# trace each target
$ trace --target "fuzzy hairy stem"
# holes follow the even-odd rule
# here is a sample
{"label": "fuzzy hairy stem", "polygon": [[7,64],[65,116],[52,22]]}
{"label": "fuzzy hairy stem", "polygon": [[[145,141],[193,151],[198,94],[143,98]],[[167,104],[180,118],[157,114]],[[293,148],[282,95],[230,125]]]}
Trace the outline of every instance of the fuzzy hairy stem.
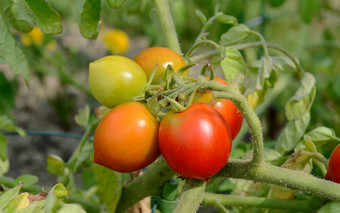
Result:
{"label": "fuzzy hairy stem", "polygon": [[188,179],[185,184],[183,188],[183,190],[176,207],[173,212],[180,213],[187,213],[196,212],[198,209],[203,199],[205,188],[206,183],[204,180],[200,180]]}
{"label": "fuzzy hairy stem", "polygon": [[315,194],[327,199],[332,200],[340,201],[340,184],[329,181],[315,177],[307,173],[300,171],[291,170],[271,165],[267,163],[263,162],[256,166],[253,165],[250,161],[230,159],[226,165],[215,177],[225,177],[242,179],[251,180],[257,182],[265,183],[269,184],[273,184],[298,190],[308,193]]}
{"label": "fuzzy hairy stem", "polygon": [[321,206],[319,205],[314,207],[309,200],[286,200],[272,199],[261,197],[248,197],[244,196],[226,195],[210,193],[205,193],[203,200],[203,203],[210,205],[217,205],[214,203],[218,203],[224,206],[231,206],[250,207],[265,208],[269,208],[287,210],[301,212],[311,212],[317,209]]}
{"label": "fuzzy hairy stem", "polygon": [[123,189],[119,203],[116,212],[121,213],[125,212],[127,209],[140,200],[152,194],[156,194],[161,193],[163,184],[167,181],[171,179],[175,174],[175,173],[168,165],[165,161],[163,157],[160,157],[144,174],[125,186]]}
{"label": "fuzzy hairy stem", "polygon": [[160,21],[164,36],[166,41],[167,47],[168,47],[176,52],[181,55],[182,55],[181,49],[180,48],[178,39],[173,20],[168,2],[168,0],[153,0],[157,13],[158,17]]}

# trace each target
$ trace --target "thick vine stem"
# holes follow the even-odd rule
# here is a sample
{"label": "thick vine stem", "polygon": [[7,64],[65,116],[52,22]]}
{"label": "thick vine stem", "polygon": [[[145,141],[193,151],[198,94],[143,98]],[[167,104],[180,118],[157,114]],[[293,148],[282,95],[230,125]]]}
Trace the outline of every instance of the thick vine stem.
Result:
{"label": "thick vine stem", "polygon": [[272,199],[261,197],[248,197],[244,196],[226,195],[210,193],[204,193],[203,203],[210,205],[216,205],[215,202],[219,203],[224,206],[231,206],[250,207],[265,208],[269,208],[287,210],[301,212],[307,212],[309,213],[321,207],[320,205],[312,203],[310,200],[286,200]]}
{"label": "thick vine stem", "polygon": [[127,209],[140,200],[152,194],[156,194],[161,193],[163,184],[167,181],[171,179],[175,174],[175,173],[168,165],[165,161],[163,157],[160,157],[144,174],[125,186],[123,189],[119,203],[116,212],[119,213],[123,213],[127,211]]}
{"label": "thick vine stem", "polygon": [[[255,166],[259,164],[263,161],[263,137],[261,124],[259,119],[247,100],[239,91],[234,89],[232,84],[229,86],[224,85],[213,82],[206,82],[206,86],[214,90],[214,97],[217,98],[231,99],[239,110],[241,111],[249,127],[253,137],[252,139],[253,143],[254,149],[252,162]],[[215,90],[223,91],[224,92],[218,92]]]}
{"label": "thick vine stem", "polygon": [[315,194],[327,199],[331,200],[340,201],[340,184],[329,181],[315,177],[307,173],[300,171],[291,170],[271,165],[267,163],[263,162],[254,167],[251,161],[230,159],[226,165],[215,177],[224,177],[242,179],[250,180],[263,183],[279,185],[285,187],[293,189],[302,191],[308,193]]}
{"label": "thick vine stem", "polygon": [[178,39],[173,21],[173,20],[168,2],[168,0],[153,0],[162,28],[165,38],[167,46],[179,54],[182,55],[181,49],[180,48]]}
{"label": "thick vine stem", "polygon": [[205,188],[206,182],[203,180],[201,180],[187,179],[180,197],[176,207],[173,212],[180,213],[184,213],[197,212],[198,209],[203,199]]}

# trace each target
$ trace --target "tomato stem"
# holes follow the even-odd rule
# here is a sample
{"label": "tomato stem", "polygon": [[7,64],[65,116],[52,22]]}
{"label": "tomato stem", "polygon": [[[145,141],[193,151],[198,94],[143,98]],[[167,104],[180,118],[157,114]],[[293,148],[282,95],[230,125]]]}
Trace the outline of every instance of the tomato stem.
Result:
{"label": "tomato stem", "polygon": [[196,212],[200,205],[203,199],[205,188],[206,182],[203,180],[201,180],[187,179],[183,188],[183,190],[180,197],[176,207],[173,212],[179,213],[183,213]]}
{"label": "tomato stem", "polygon": [[232,195],[226,195],[210,193],[204,193],[203,203],[214,206],[216,202],[224,206],[233,206],[246,207],[269,208],[287,210],[302,212],[311,212],[317,209],[322,206],[322,203],[318,203],[318,205],[312,204],[310,200],[285,200],[273,199],[261,197],[238,196]]}
{"label": "tomato stem", "polygon": [[178,39],[173,20],[170,10],[170,8],[167,0],[153,0],[160,22],[163,31],[167,46],[171,49],[178,53],[179,55],[183,55],[180,48]]}

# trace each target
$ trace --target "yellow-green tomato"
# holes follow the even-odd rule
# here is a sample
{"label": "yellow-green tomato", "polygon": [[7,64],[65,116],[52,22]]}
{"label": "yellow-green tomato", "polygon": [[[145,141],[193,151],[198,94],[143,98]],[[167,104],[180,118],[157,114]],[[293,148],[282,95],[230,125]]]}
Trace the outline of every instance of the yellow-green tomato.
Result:
{"label": "yellow-green tomato", "polygon": [[113,108],[113,107],[123,103],[131,101],[134,97],[142,94],[144,90],[147,83],[147,78],[145,73],[141,67],[137,63],[130,59],[122,56],[111,55],[113,56],[107,56],[93,62],[89,64],[89,83],[90,89],[96,99],[103,105],[109,108]]}

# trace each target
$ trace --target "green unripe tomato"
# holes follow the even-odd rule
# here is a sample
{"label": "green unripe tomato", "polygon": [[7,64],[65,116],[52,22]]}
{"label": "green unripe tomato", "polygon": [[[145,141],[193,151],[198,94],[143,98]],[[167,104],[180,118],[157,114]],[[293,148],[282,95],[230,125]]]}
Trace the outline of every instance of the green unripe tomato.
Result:
{"label": "green unripe tomato", "polygon": [[90,89],[96,99],[103,105],[109,108],[113,108],[113,107],[123,103],[131,101],[134,97],[142,94],[144,90],[147,83],[147,78],[145,73],[141,67],[137,63],[130,59],[122,56],[107,56],[93,62],[89,64],[89,83]]}

